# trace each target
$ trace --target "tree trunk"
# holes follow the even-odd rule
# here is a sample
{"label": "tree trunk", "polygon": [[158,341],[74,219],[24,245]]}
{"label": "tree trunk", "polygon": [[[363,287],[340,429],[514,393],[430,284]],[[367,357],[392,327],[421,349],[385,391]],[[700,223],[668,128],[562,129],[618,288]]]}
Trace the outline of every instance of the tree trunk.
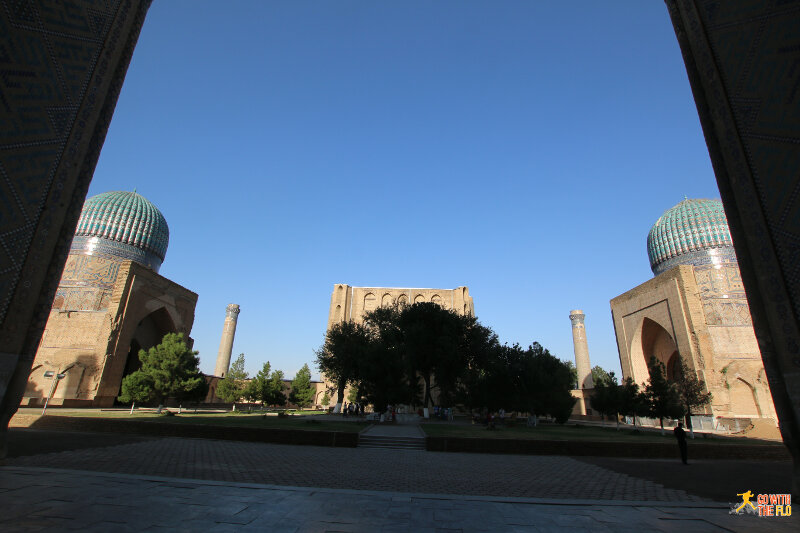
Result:
{"label": "tree trunk", "polygon": [[136,402],[132,402],[132,404],[131,409],[129,414],[132,415],[134,411],[135,403]]}
{"label": "tree trunk", "polygon": [[342,408],[344,401],[344,395],[346,387],[346,381],[342,381],[337,384],[337,398],[336,405],[334,408],[333,413],[338,413]]}
{"label": "tree trunk", "polygon": [[616,422],[616,429],[618,432],[620,428],[619,417],[620,419],[619,413],[617,413],[615,414]]}
{"label": "tree trunk", "polygon": [[430,383],[430,375],[428,374],[424,376],[425,388],[425,393],[424,406],[427,408],[432,406],[431,392]]}
{"label": "tree trunk", "polygon": [[693,425],[691,419],[691,407],[687,405],[687,415],[686,417],[687,425],[690,430],[690,434],[692,439],[696,438],[695,437],[693,429]]}
{"label": "tree trunk", "polygon": [[661,417],[660,420],[661,436],[665,435],[664,426],[663,417]]}

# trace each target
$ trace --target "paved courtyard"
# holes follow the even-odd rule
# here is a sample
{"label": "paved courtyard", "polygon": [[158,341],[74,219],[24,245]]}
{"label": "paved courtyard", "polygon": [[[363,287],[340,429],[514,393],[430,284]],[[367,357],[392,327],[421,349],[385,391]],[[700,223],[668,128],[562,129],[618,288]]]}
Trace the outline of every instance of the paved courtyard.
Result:
{"label": "paved courtyard", "polygon": [[[15,430],[10,457],[0,471],[0,531],[26,531],[79,529],[92,531],[195,530],[338,531],[629,531],[634,529],[664,531],[794,531],[798,526],[789,520],[728,515],[729,502],[711,499],[657,482],[657,475],[636,476],[637,469],[647,469],[649,461],[620,468],[564,457],[442,453],[400,450],[332,448],[193,439],[96,436],[105,446],[86,447],[81,442],[93,443],[93,435]],[[732,485],[730,502],[737,500],[735,494],[748,488]],[[660,466],[669,469],[687,468],[677,462]],[[63,452],[53,442],[64,442]]]}

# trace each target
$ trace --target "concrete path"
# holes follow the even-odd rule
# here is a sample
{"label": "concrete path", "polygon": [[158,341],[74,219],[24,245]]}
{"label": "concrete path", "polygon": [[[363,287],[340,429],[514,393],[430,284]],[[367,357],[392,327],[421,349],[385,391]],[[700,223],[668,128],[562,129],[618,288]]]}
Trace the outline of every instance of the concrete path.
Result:
{"label": "concrete path", "polygon": [[710,503],[671,503],[563,500],[482,497],[306,488],[206,481],[35,468],[0,467],[0,528],[5,532],[54,531],[78,530],[94,532],[159,531],[213,532],[268,531],[273,533],[360,532],[470,533],[487,532],[562,532],[679,531],[683,533],[718,531],[796,531],[797,523],[782,519],[729,515],[727,509]]}
{"label": "concrete path", "polygon": [[[0,468],[0,531],[61,531],[72,529],[91,531],[233,531],[253,529],[294,532],[375,531],[383,532],[578,531],[794,531],[800,530],[797,519],[729,515],[730,505],[740,499],[735,494],[749,489],[781,493],[788,491],[787,480],[773,473],[789,464],[749,461],[745,470],[736,462],[698,462],[686,468],[676,461],[593,462],[566,457],[444,453],[397,450],[331,448],[198,439],[115,437],[106,436],[100,447],[99,435],[15,429],[10,435],[16,455]],[[694,484],[701,478],[716,485],[717,502],[694,493]]]}

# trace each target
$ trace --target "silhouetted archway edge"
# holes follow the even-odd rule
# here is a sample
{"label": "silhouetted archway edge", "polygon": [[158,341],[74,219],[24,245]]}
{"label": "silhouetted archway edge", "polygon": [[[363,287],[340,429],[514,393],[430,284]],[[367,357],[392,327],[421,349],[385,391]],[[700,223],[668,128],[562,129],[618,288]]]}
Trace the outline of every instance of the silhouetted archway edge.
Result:
{"label": "silhouetted archway edge", "polygon": [[[49,170],[32,172],[21,166],[5,173],[6,184],[13,189],[39,192],[18,197],[20,210],[4,221],[0,231],[16,233],[16,242],[5,260],[12,267],[3,272],[0,287],[0,459],[5,458],[8,423],[18,408],[47,319],[75,229],[133,51],[152,0],[130,0],[100,4],[86,0],[73,0],[70,9],[104,22],[90,39],[86,39],[83,28],[77,29],[58,17],[41,18],[36,25],[12,24],[12,13],[3,11],[0,15],[10,49],[48,48],[48,35],[58,34],[79,43],[81,53],[68,59],[80,93],[45,91],[41,84],[49,85],[54,73],[62,68],[60,55],[42,57],[12,52],[8,67],[31,82],[17,87],[5,84],[3,117],[6,122],[19,124],[38,120],[43,124],[49,124],[48,113],[53,109],[64,109],[63,128],[38,128],[35,133],[11,131],[0,149],[0,156],[21,158],[30,162],[29,168]],[[48,96],[31,103],[30,90],[39,90]],[[30,146],[47,147],[33,155]]]}
{"label": "silhouetted archway edge", "polygon": [[[796,4],[743,0],[717,3],[714,10],[703,10],[697,0],[665,0],[681,50],[726,214],[750,308],[753,323],[784,441],[794,461],[792,494],[800,496],[800,296],[796,244],[800,239],[800,220],[787,214],[796,213],[800,208],[785,190],[798,190],[800,179],[796,172],[800,154],[800,124],[790,118],[799,104],[795,77],[788,77],[797,56],[787,53],[796,42],[796,28],[800,27],[800,13]],[[732,38],[740,40],[750,37],[747,55],[726,46]],[[763,68],[780,74],[769,78],[763,75]],[[770,35],[769,39],[756,39],[756,35]]]}

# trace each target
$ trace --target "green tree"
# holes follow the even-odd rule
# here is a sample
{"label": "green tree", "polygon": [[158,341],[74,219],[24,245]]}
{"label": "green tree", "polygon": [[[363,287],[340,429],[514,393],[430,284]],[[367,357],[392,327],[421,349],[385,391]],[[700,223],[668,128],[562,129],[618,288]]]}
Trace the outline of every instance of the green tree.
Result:
{"label": "green tree", "polygon": [[350,390],[347,398],[350,403],[357,402],[361,399],[359,393],[358,388],[354,386]]}
{"label": "green tree", "polygon": [[572,375],[568,365],[552,355],[536,341],[524,352],[517,356],[521,364],[515,372],[516,376],[514,386],[519,395],[519,401],[515,407],[521,411],[528,411],[535,418],[539,415],[551,415],[557,423],[564,423],[568,420],[576,400],[570,393],[572,386]]}
{"label": "green tree", "polygon": [[680,396],[676,385],[666,379],[666,370],[664,364],[652,356],[647,368],[649,368],[650,378],[645,390],[645,394],[647,398],[649,406],[649,414],[655,418],[659,418],[662,434],[664,433],[664,418],[680,418],[683,414]]}
{"label": "green tree", "polygon": [[502,348],[495,332],[479,323],[475,317],[466,316],[462,318],[464,325],[461,349],[465,356],[465,364],[459,380],[458,400],[471,410],[479,409],[488,407],[493,397],[492,391],[497,389],[497,386],[503,386],[502,382],[508,383],[508,378],[501,378],[499,383],[493,385],[494,377],[497,372],[504,373],[502,363],[497,363],[498,355]]}
{"label": "green tree", "polygon": [[591,374],[593,383],[597,383],[597,381],[602,379],[608,383],[610,374],[614,374],[608,372],[604,369],[598,365],[595,365],[591,370]]}
{"label": "green tree", "polygon": [[[397,323],[402,340],[402,354],[410,372],[409,380],[413,382],[419,376],[423,382],[423,404],[426,408],[433,406],[432,389],[438,388],[446,391],[446,396],[452,396],[459,376],[459,372],[464,366],[464,355],[459,349],[460,330],[462,325],[459,315],[432,302],[420,302],[403,308],[400,312]],[[433,385],[434,374],[436,384]]]}
{"label": "green tree", "polygon": [[648,413],[648,405],[646,396],[640,391],[639,386],[631,377],[627,377],[620,386],[619,392],[620,398],[620,402],[619,413],[624,416],[631,416],[636,426],[636,416],[646,416]]}
{"label": "green tree", "polygon": [[369,331],[371,341],[358,363],[358,377],[355,384],[363,398],[379,412],[383,412],[388,404],[415,403],[419,390],[417,382],[410,382],[408,365],[403,356],[401,333],[398,324],[401,306],[382,306],[366,314],[364,318],[365,325]]}
{"label": "green tree", "polygon": [[344,392],[348,384],[354,383],[357,379],[359,362],[363,360],[371,346],[372,340],[370,332],[364,325],[350,321],[335,324],[327,331],[323,346],[315,352],[317,366],[327,379],[335,384],[337,393],[337,404],[341,405],[344,400]]}
{"label": "green tree", "polygon": [[124,378],[122,382],[121,393],[118,400],[124,403],[131,402],[131,409],[130,414],[132,414],[136,403],[146,403],[152,399],[154,391],[153,381],[150,376],[140,371],[136,371]]}
{"label": "green tree", "polygon": [[327,390],[326,390],[323,395],[320,402],[322,406],[326,408],[329,406],[330,402],[330,396]]}
{"label": "green tree", "polygon": [[259,401],[262,403],[262,407],[267,404],[267,401],[269,397],[269,380],[271,368],[270,362],[268,361],[263,364],[262,368],[250,381],[246,386],[244,396],[250,401],[254,402]]}
{"label": "green tree", "polygon": [[287,399],[284,393],[284,374],[282,370],[274,370],[270,377],[268,387],[268,393],[264,401],[269,405],[280,407],[285,406]]}
{"label": "green tree", "polygon": [[[614,417],[617,422],[617,429],[619,429],[619,415],[621,408],[621,402],[622,398],[619,384],[613,371],[609,373],[598,373],[597,378],[593,378],[594,384],[594,388],[591,400],[592,407],[603,415],[603,424],[606,417]],[[601,367],[594,367],[599,369]]]}
{"label": "green tree", "polygon": [[710,403],[712,399],[712,394],[706,391],[705,383],[697,377],[696,372],[688,367],[684,359],[680,356],[680,360],[679,372],[675,379],[681,403],[685,411],[686,422],[694,439],[693,427],[691,421],[692,409],[702,407]]}
{"label": "green tree", "polygon": [[314,397],[314,389],[311,383],[311,373],[308,365],[306,363],[297,373],[292,382],[292,390],[290,394],[289,401],[294,404],[302,408],[309,406],[312,402]]}
{"label": "green tree", "polygon": [[216,394],[226,402],[233,404],[233,410],[235,411],[236,404],[245,394],[246,381],[248,378],[248,374],[245,369],[245,358],[242,352],[231,365],[228,373],[225,378],[221,380],[216,389]]}
{"label": "green tree", "polygon": [[122,392],[119,398],[122,403],[155,401],[161,406],[168,397],[179,400],[201,398],[207,388],[205,379],[198,369],[199,361],[198,352],[190,350],[186,344],[182,333],[168,333],[163,337],[162,342],[146,351],[141,349],[138,355],[143,367],[124,378],[122,384]]}
{"label": "green tree", "polygon": [[572,380],[572,389],[578,389],[578,378],[577,369],[574,362],[570,360],[566,362],[571,374]]}

